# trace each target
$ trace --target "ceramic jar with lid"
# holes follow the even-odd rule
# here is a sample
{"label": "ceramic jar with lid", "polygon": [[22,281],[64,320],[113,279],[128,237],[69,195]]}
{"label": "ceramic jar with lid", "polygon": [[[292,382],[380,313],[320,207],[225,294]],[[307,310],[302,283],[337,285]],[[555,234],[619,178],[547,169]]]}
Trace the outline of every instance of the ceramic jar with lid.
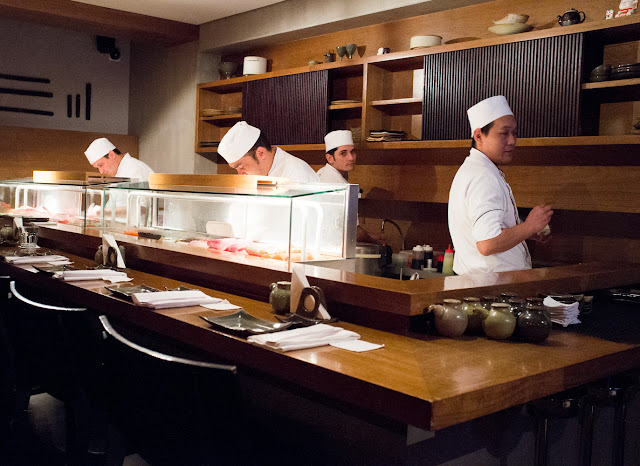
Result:
{"label": "ceramic jar with lid", "polygon": [[517,318],[524,309],[526,306],[526,302],[524,299],[518,298],[512,298],[507,301],[510,306],[511,313]]}
{"label": "ceramic jar with lid", "polygon": [[470,334],[474,334],[481,333],[483,316],[482,310],[484,309],[479,298],[475,297],[465,297],[463,301],[461,308],[467,313],[468,321],[466,332]]}
{"label": "ceramic jar with lid", "polygon": [[290,312],[291,281],[279,281],[271,284],[271,291],[269,297],[269,302],[271,305],[273,310],[276,314],[283,315]]}
{"label": "ceramic jar with lid", "polygon": [[462,301],[455,299],[445,299],[442,304],[433,304],[428,307],[429,311],[433,312],[436,329],[440,335],[451,337],[459,337],[465,332],[468,322],[468,316],[466,312],[462,310]]}
{"label": "ceramic jar with lid", "polygon": [[508,339],[513,333],[516,326],[516,319],[511,312],[509,303],[493,303],[490,310],[483,321],[482,325],[486,336],[493,339]]}
{"label": "ceramic jar with lid", "polygon": [[521,341],[530,342],[541,342],[548,338],[551,331],[552,323],[549,315],[548,315],[544,306],[534,305],[527,305],[517,319],[517,339]]}
{"label": "ceramic jar with lid", "polygon": [[508,303],[509,299],[518,298],[518,297],[517,293],[511,292],[502,292],[500,293],[499,302],[501,302]]}
{"label": "ceramic jar with lid", "polygon": [[486,295],[481,297],[481,304],[483,308],[485,308],[488,312],[491,308],[491,305],[495,302],[496,302],[500,301],[498,296],[490,295]]}

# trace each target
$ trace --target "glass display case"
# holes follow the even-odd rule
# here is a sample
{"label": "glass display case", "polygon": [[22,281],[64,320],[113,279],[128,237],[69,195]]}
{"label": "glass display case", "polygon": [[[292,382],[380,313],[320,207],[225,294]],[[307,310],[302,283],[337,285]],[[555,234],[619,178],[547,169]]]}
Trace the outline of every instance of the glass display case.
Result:
{"label": "glass display case", "polygon": [[113,182],[112,180],[68,180],[42,181],[32,178],[0,181],[0,215],[5,223],[16,217],[20,217],[26,222],[52,222],[82,227],[102,227],[102,218],[100,214],[100,207],[104,202],[104,186]]}
{"label": "glass display case", "polygon": [[119,241],[135,237],[161,241],[186,243],[197,248],[288,261],[331,260],[355,257],[357,218],[357,185],[337,184],[258,185],[253,187],[233,187],[153,185],[144,182],[105,185],[104,231],[118,236]]}

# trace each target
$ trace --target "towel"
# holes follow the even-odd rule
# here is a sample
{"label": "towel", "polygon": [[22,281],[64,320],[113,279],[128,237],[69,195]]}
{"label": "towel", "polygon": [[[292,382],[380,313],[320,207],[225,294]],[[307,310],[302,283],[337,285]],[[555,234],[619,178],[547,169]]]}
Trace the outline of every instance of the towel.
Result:
{"label": "towel", "polygon": [[544,298],[543,303],[545,307],[549,312],[551,317],[551,321],[559,324],[565,327],[572,324],[579,324],[582,322],[578,319],[579,311],[579,303],[575,302],[570,304],[564,304],[548,296]]}
{"label": "towel", "polygon": [[68,270],[57,272],[53,275],[54,278],[58,278],[64,281],[75,281],[98,280],[104,280],[115,283],[133,280],[124,272],[108,269],[92,269],[90,270]]}
{"label": "towel", "polygon": [[247,340],[252,343],[272,349],[284,352],[301,349],[328,345],[333,342],[356,340],[360,338],[359,334],[339,327],[335,327],[325,324],[318,324],[313,326],[262,335],[250,336]]}
{"label": "towel", "polygon": [[160,309],[180,307],[198,306],[202,304],[213,304],[220,303],[222,300],[218,298],[214,298],[207,295],[200,290],[183,290],[177,291],[169,291],[146,293],[133,293],[132,298],[134,303],[155,309]]}
{"label": "towel", "polygon": [[57,255],[43,255],[39,256],[4,256],[5,261],[17,265],[26,264],[43,263],[49,263],[53,261],[57,261],[68,260],[65,256]]}

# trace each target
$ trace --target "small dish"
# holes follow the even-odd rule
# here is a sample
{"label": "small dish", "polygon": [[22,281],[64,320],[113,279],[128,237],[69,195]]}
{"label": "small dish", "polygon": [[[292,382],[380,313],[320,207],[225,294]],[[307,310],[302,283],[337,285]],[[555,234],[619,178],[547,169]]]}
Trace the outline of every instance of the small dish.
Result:
{"label": "small dish", "polygon": [[275,332],[285,330],[292,325],[292,322],[274,322],[260,319],[248,314],[243,308],[239,311],[225,316],[218,317],[200,316],[203,320],[209,323],[224,330],[231,331],[235,333],[255,335]]}
{"label": "small dish", "polygon": [[104,287],[108,290],[114,295],[120,298],[125,299],[131,301],[133,293],[138,293],[159,292],[160,290],[153,288],[143,284],[143,285],[134,286],[126,287]]}
{"label": "small dish", "polygon": [[73,270],[76,270],[76,268],[70,265],[33,265],[33,267],[40,272],[45,273],[52,275],[58,272]]}
{"label": "small dish", "polygon": [[533,26],[527,24],[521,23],[515,23],[511,24],[496,24],[488,28],[489,31],[497,35],[507,35],[525,32],[527,32],[533,29]]}

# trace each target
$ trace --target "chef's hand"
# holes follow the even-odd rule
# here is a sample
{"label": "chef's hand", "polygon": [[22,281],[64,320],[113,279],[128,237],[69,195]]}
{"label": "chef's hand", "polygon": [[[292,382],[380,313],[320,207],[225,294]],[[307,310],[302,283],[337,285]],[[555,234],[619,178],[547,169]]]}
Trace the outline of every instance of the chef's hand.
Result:
{"label": "chef's hand", "polygon": [[553,211],[551,205],[536,205],[531,211],[527,217],[524,223],[530,228],[532,238],[535,237],[546,228],[550,221]]}

